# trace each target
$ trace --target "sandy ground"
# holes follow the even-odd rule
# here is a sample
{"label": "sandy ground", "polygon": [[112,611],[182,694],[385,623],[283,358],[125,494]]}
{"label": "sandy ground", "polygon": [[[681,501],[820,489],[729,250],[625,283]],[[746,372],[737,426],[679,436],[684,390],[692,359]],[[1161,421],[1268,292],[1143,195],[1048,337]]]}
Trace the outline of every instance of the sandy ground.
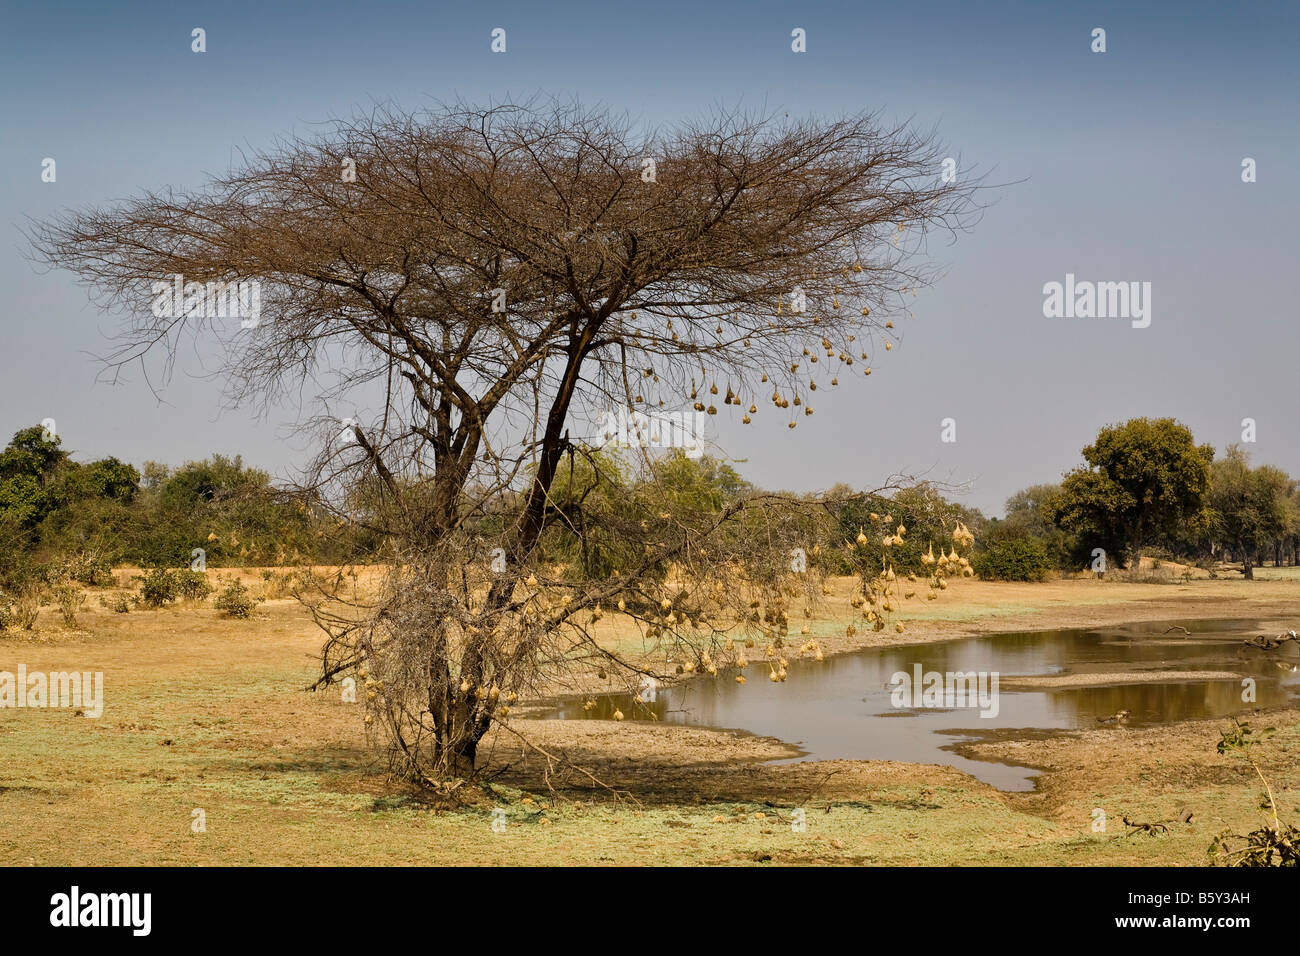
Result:
{"label": "sandy ground", "polygon": [[[635,722],[512,720],[513,732],[497,730],[482,745],[489,790],[455,808],[439,807],[392,776],[367,743],[359,711],[332,693],[307,694],[321,637],[293,600],[269,600],[246,622],[223,620],[208,606],[112,614],[91,602],[74,631],[44,612],[35,631],[0,634],[0,669],[103,669],[110,703],[97,722],[63,711],[0,711],[0,863],[186,864],[721,863],[980,865],[1202,864],[1211,836],[1226,826],[1243,833],[1259,825],[1259,781],[1248,764],[1214,749],[1225,721],[1207,720],[1136,729],[1116,724],[1078,732],[992,735],[964,750],[1044,770],[1034,793],[1002,793],[949,767],[882,761],[840,761],[770,765],[796,752],[781,741],[730,732]],[[1124,584],[1086,580],[1018,585],[960,581],[910,619],[905,634],[865,633],[846,639],[848,582],[835,582],[817,636],[831,654],[874,644],[922,642],[1012,630],[1050,629],[1152,620],[1259,618],[1272,633],[1294,625],[1300,581],[1289,569],[1264,569],[1259,581],[1220,580],[1171,585]],[[1256,752],[1286,816],[1300,815],[1300,711],[1261,712],[1251,723],[1277,730]],[[1121,819],[1170,824],[1161,837],[1130,836]],[[491,811],[503,808],[510,822],[505,837],[491,829]],[[205,811],[208,830],[192,830],[192,813]],[[1099,809],[1110,822],[1105,831],[1095,829]]]}
{"label": "sandy ground", "polygon": [[1019,676],[1005,676],[1000,678],[1000,687],[1009,690],[1057,689],[1068,687],[1095,687],[1166,681],[1170,680],[1187,681],[1239,680],[1243,675],[1226,671],[1170,671],[1115,672],[1080,674]]}

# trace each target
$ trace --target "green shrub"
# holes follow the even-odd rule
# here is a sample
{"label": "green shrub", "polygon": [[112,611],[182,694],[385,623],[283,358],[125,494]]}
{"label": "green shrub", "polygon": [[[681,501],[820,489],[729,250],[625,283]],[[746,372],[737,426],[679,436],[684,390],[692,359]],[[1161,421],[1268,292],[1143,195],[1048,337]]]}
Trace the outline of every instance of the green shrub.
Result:
{"label": "green shrub", "polygon": [[137,579],[141,582],[137,599],[144,607],[159,608],[175,601],[179,595],[179,581],[171,569],[157,568],[147,570]]}
{"label": "green shrub", "polygon": [[1052,563],[1042,543],[1033,537],[1017,534],[993,534],[973,560],[972,567],[981,578],[987,580],[1018,581],[1038,581],[1043,579],[1051,569]]}
{"label": "green shrub", "polygon": [[215,607],[229,617],[243,619],[250,617],[251,613],[259,601],[253,597],[247,588],[239,581],[233,580],[225,587],[216,598]]}
{"label": "green shrub", "polygon": [[145,570],[143,575],[137,579],[140,583],[138,602],[147,607],[159,608],[178,600],[193,600],[202,601],[212,593],[214,589],[204,573],[195,571],[163,568]]}
{"label": "green shrub", "polygon": [[180,599],[201,601],[206,599],[215,589],[208,580],[205,573],[187,570],[174,571],[177,579],[177,592]]}

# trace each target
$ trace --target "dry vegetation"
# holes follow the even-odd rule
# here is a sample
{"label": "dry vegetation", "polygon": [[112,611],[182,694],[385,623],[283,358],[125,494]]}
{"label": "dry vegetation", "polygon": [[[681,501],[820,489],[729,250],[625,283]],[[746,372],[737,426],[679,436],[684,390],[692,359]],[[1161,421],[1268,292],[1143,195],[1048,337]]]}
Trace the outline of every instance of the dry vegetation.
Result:
{"label": "dry vegetation", "polygon": [[[90,601],[71,630],[48,608],[31,631],[8,630],[0,638],[0,669],[93,669],[105,672],[107,707],[98,721],[63,710],[0,710],[0,864],[616,864],[625,863],[1200,864],[1214,834],[1226,828],[1245,833],[1259,824],[1257,780],[1251,767],[1215,752],[1221,721],[1196,721],[1149,729],[1104,729],[975,745],[972,749],[1045,768],[1037,793],[1003,794],[951,768],[877,761],[763,765],[794,752],[779,741],[709,730],[629,722],[539,720],[526,709],[508,724],[551,754],[564,754],[622,792],[616,798],[581,774],[552,765],[511,732],[496,730],[484,742],[491,794],[463,788],[462,802],[442,802],[389,776],[366,743],[361,708],[341,702],[338,690],[305,692],[317,672],[320,635],[296,601],[271,597],[246,620],[224,619],[207,603],[117,614]],[[1075,580],[1033,585],[959,581],[904,636],[912,642],[996,631],[1184,617],[1276,617],[1290,614],[1297,584],[1289,569],[1265,570],[1258,582],[1200,580],[1173,586]],[[1285,816],[1300,810],[1300,712],[1270,714],[1278,733],[1258,756]],[[904,639],[890,632],[843,633],[851,582],[836,580],[819,639],[829,652]],[[1157,836],[1127,836],[1120,817],[1167,825]],[[1090,832],[1092,808],[1105,807],[1111,824],[1105,834]],[[233,572],[258,594],[268,585],[259,571]],[[610,616],[600,638],[631,641]],[[192,810],[206,811],[207,832],[191,833]],[[491,831],[494,807],[506,810],[506,833]],[[794,809],[806,810],[807,832],[791,829]]]}

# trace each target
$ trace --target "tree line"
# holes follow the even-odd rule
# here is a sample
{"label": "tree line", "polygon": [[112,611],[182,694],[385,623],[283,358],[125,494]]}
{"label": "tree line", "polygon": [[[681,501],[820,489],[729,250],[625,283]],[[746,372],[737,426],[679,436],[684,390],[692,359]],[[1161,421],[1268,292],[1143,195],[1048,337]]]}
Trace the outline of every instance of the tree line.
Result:
{"label": "tree line", "polygon": [[1218,457],[1213,446],[1196,444],[1189,428],[1170,418],[1138,418],[1102,428],[1095,441],[1082,450],[1084,463],[1055,484],[1034,485],[1012,496],[1006,503],[1006,518],[986,528],[984,546],[1041,552],[1042,564],[1063,570],[1137,568],[1143,554],[1213,570],[1226,563],[1239,564],[1246,579],[1264,562],[1295,564],[1300,556],[1300,487],[1286,472],[1272,465],[1252,465],[1248,451],[1231,444]]}
{"label": "tree line", "polygon": [[110,568],[123,565],[176,568],[196,565],[253,566],[343,562],[357,548],[357,531],[342,525],[318,503],[275,486],[267,472],[246,466],[241,458],[219,455],[173,467],[148,461],[139,469],[112,456],[84,463],[74,461],[59,437],[36,425],[17,432],[0,454],[0,587],[17,588],[40,578],[62,577],[92,586],[110,581]]}
{"label": "tree line", "polygon": [[[1083,448],[1084,463],[1057,482],[1029,486],[1007,499],[1004,519],[991,518],[946,496],[943,488],[925,481],[869,493],[840,482],[824,494],[788,494],[790,523],[782,541],[806,541],[800,557],[828,574],[858,574],[873,560],[856,547],[858,535],[880,524],[908,529],[906,540],[890,550],[890,563],[899,570],[921,573],[959,524],[976,536],[971,571],[986,579],[1035,580],[1053,572],[1134,568],[1142,553],[1212,569],[1230,560],[1248,577],[1268,560],[1278,565],[1300,561],[1300,484],[1276,466],[1252,466],[1248,454],[1235,444],[1216,459],[1213,447],[1195,444],[1189,429],[1171,419],[1138,419],[1101,429],[1095,442]],[[112,566],[187,567],[201,554],[203,563],[219,567],[340,564],[376,553],[366,494],[356,495],[341,509],[303,491],[277,487],[268,473],[221,454],[175,467],[147,461],[140,470],[113,457],[78,464],[40,425],[18,431],[0,455],[0,585],[12,587],[53,570],[85,584],[104,583]],[[622,534],[629,526],[644,532],[666,514],[692,513],[706,519],[746,496],[768,495],[721,459],[670,452],[647,463],[608,449],[577,457],[557,471],[550,519],[542,534],[541,558],[577,578],[602,580],[635,569],[645,549],[643,536]],[[478,515],[478,530],[489,537],[511,505],[507,496]],[[756,531],[741,521],[728,529],[720,548],[751,548]]]}

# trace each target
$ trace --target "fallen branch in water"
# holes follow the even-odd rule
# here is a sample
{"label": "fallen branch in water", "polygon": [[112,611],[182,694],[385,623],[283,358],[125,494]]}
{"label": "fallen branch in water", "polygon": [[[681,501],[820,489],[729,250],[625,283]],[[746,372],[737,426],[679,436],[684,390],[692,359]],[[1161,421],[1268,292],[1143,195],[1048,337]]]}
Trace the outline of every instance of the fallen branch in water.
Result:
{"label": "fallen branch in water", "polygon": [[1274,639],[1261,635],[1252,639],[1243,640],[1243,645],[1271,651],[1278,648],[1289,641],[1300,641],[1295,630],[1290,630]]}

